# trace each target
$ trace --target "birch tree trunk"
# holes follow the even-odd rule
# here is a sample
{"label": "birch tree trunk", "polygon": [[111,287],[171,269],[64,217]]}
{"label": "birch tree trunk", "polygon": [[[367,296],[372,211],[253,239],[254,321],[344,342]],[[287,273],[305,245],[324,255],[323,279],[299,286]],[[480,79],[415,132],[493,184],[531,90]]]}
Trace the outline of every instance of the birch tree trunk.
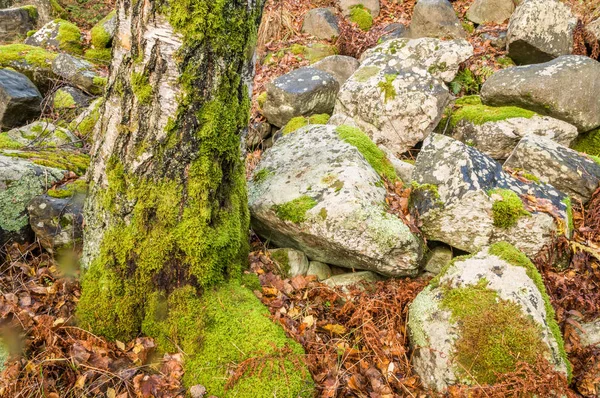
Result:
{"label": "birch tree trunk", "polygon": [[141,332],[159,335],[165,327],[156,324],[156,312],[174,297],[196,299],[208,287],[239,275],[247,254],[247,239],[249,224],[244,173],[240,149],[241,133],[248,121],[254,44],[262,6],[254,0],[119,0],[117,4],[118,25],[106,97],[96,129],[91,168],[89,172],[90,194],[86,204],[86,222],[83,267],[82,295],[78,310],[78,319],[82,325],[110,338],[129,339]]}

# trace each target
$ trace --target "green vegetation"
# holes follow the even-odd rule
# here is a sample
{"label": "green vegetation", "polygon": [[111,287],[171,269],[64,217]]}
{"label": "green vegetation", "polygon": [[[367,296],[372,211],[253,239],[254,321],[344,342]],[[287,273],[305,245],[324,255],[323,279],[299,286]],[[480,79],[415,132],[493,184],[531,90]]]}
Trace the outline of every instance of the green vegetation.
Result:
{"label": "green vegetation", "polygon": [[441,305],[452,312],[451,320],[459,325],[460,337],[454,344],[458,365],[457,372],[471,382],[479,384],[494,384],[498,374],[514,371],[517,363],[523,361],[534,365],[539,354],[547,353],[548,349],[543,342],[541,327],[531,318],[523,314],[521,306],[514,302],[500,299],[496,291],[487,288],[488,282],[483,278],[477,285],[455,288],[445,288]]}
{"label": "green vegetation", "polygon": [[384,102],[387,103],[387,101],[396,97],[397,93],[393,85],[393,83],[398,75],[395,74],[386,74],[384,77],[385,81],[379,81],[378,86],[384,95]]}
{"label": "green vegetation", "polygon": [[481,97],[478,95],[469,95],[458,98],[455,102],[455,106],[474,105],[483,105],[482,102]]}
{"label": "green vegetation", "polygon": [[264,107],[267,99],[267,92],[265,91],[258,95],[256,99],[260,110],[261,109]]}
{"label": "green vegetation", "polygon": [[343,125],[336,128],[337,133],[342,140],[357,148],[371,166],[381,177],[386,179],[391,182],[399,180],[394,168],[383,151],[377,147],[377,145],[364,133],[359,128]]}
{"label": "green vegetation", "polygon": [[60,89],[56,91],[53,101],[53,108],[58,110],[59,109],[72,108],[76,106],[76,103],[72,95],[64,90]]}
{"label": "green vegetation", "polygon": [[153,93],[153,89],[149,82],[148,76],[144,73],[132,72],[131,77],[131,86],[134,94],[138,100],[142,104],[147,104],[151,101]]}
{"label": "green vegetation", "polygon": [[475,30],[475,29],[474,25],[470,22],[466,21],[462,21],[461,26],[462,24],[463,29],[469,34],[472,34]]}
{"label": "green vegetation", "polygon": [[85,51],[85,57],[88,61],[99,64],[108,64],[111,59],[111,48],[104,48],[98,49],[92,48]]}
{"label": "green vegetation", "polygon": [[267,168],[263,168],[255,173],[252,179],[254,182],[259,183],[263,182],[271,175],[275,173]]}
{"label": "green vegetation", "polygon": [[111,36],[106,30],[104,26],[110,20],[115,17],[116,11],[113,10],[95,25],[91,30],[91,44],[98,50],[108,48],[111,46],[112,40]]}
{"label": "green vegetation", "polygon": [[495,200],[492,206],[493,218],[493,224],[497,227],[507,229],[516,225],[519,219],[524,216],[530,216],[531,214],[525,210],[522,200],[515,192],[505,189],[496,189],[489,192],[490,195],[499,195],[502,199]]}
{"label": "green vegetation", "polygon": [[20,9],[27,11],[27,12],[31,19],[35,21],[37,20],[39,15],[38,12],[37,7],[32,5],[27,5],[20,7]]}
{"label": "green vegetation", "polygon": [[350,20],[358,25],[359,28],[364,31],[369,31],[373,24],[373,18],[369,10],[363,6],[363,5],[359,4],[354,6],[350,8]]}
{"label": "green vegetation", "polygon": [[571,148],[580,152],[596,157],[600,156],[600,128],[595,130],[588,132],[584,134],[580,134],[571,146]]}
{"label": "green vegetation", "polygon": [[301,116],[293,118],[286,124],[282,130],[282,134],[285,136],[297,130],[310,124],[325,124],[329,121],[330,115],[326,114],[318,114],[307,117]]}
{"label": "green vegetation", "polygon": [[[450,115],[450,127],[453,128],[462,120],[466,120],[476,125],[480,125],[485,123],[498,121],[520,117],[529,119],[535,115],[534,112],[520,108],[511,106],[505,107],[492,107],[484,105],[463,105],[458,103],[455,105],[462,105]],[[475,98],[470,96],[470,101],[475,101]]]}
{"label": "green vegetation", "polygon": [[453,81],[448,84],[452,92],[456,95],[462,92],[467,95],[473,94],[477,94],[480,92],[481,86],[488,77],[493,74],[493,70],[488,67],[483,67],[475,73],[469,69],[464,69],[458,72]]}
{"label": "green vegetation", "polygon": [[56,38],[59,43],[59,48],[64,51],[68,52],[72,54],[80,55],[83,53],[82,44],[82,35],[80,29],[74,24],[68,21],[60,19],[58,19],[53,21],[58,25],[58,33]]}
{"label": "green vegetation", "polygon": [[47,191],[47,195],[54,198],[64,198],[71,197],[75,194],[80,193],[86,193],[88,188],[87,182],[84,180],[77,180],[67,184],[63,186],[58,188],[54,188]]}
{"label": "green vegetation", "polygon": [[23,144],[20,143],[16,141],[12,138],[5,132],[1,133],[0,134],[0,149],[19,149],[23,147]]}
{"label": "green vegetation", "polygon": [[515,66],[515,64],[513,60],[507,56],[503,56],[496,59],[496,60],[501,66],[505,68]]}
{"label": "green vegetation", "polygon": [[574,230],[574,226],[573,213],[571,198],[567,196],[563,199],[562,203],[564,203],[566,207],[567,223],[568,228],[569,230],[569,234],[572,234]]}
{"label": "green vegetation", "polygon": [[270,253],[272,258],[275,262],[279,269],[280,275],[284,278],[289,277],[290,269],[290,264],[289,257],[287,249],[278,249],[270,251]]}
{"label": "green vegetation", "polygon": [[53,61],[57,56],[57,54],[43,49],[39,47],[22,44],[11,44],[0,46],[0,66],[5,67],[12,67],[20,71],[19,63],[24,61],[30,65],[48,69],[50,68]]}
{"label": "green vegetation", "polygon": [[556,320],[556,315],[551,303],[550,299],[546,291],[543,279],[533,263],[528,259],[526,255],[521,252],[512,245],[506,242],[499,242],[490,246],[488,253],[497,257],[513,265],[517,266],[524,267],[528,276],[532,279],[534,283],[540,292],[544,301],[544,305],[548,326],[556,341],[558,346],[560,355],[564,362],[567,368],[567,374],[570,382],[572,371],[572,367],[567,357],[564,347],[564,341],[558,324]]}
{"label": "green vegetation", "polygon": [[100,108],[104,100],[96,100],[90,105],[91,109],[88,114],[79,120],[79,118],[73,121],[69,124],[68,129],[79,134],[79,136],[86,138],[89,141],[92,137],[92,131],[95,125],[99,118],[100,114]]}
{"label": "green vegetation", "polygon": [[302,222],[306,220],[306,213],[311,209],[316,206],[318,202],[312,198],[305,195],[300,197],[286,203],[279,205],[275,205],[274,209],[278,217],[283,220],[290,221],[294,223],[298,223]]}
{"label": "green vegetation", "polygon": [[31,161],[42,166],[51,167],[65,170],[72,171],[79,176],[83,175],[89,166],[90,159],[88,155],[76,153],[64,150],[51,149],[51,150],[24,151],[14,152],[0,152],[4,156],[23,158]]}

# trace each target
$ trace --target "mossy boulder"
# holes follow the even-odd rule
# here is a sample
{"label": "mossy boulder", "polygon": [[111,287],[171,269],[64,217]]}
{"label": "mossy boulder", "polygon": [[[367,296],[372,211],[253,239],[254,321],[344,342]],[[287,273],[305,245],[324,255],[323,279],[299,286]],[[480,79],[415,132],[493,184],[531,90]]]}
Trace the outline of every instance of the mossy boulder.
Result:
{"label": "mossy boulder", "polygon": [[422,254],[422,242],[399,218],[385,211],[386,191],[382,183],[382,177],[392,182],[398,179],[392,165],[383,152],[359,129],[346,126],[308,125],[282,137],[264,155],[249,182],[249,203],[254,230],[278,246],[294,248],[303,252],[313,260],[348,268],[370,270],[386,275],[397,276],[416,275]]}
{"label": "mossy boulder", "polygon": [[92,100],[92,98],[81,90],[75,87],[69,86],[65,86],[56,90],[53,95],[51,104],[53,111],[59,115],[60,119],[69,122],[71,121],[85,109],[86,109]]}
{"label": "mossy boulder", "polygon": [[89,143],[93,140],[93,130],[100,116],[100,109],[105,100],[102,97],[95,100],[72,121],[69,125],[69,129],[80,137],[80,138]]}
{"label": "mossy boulder", "polygon": [[471,256],[458,257],[451,263],[418,295],[410,306],[408,326],[410,341],[415,353],[412,358],[412,365],[426,386],[441,392],[453,384],[493,385],[499,376],[516,370],[516,365],[520,360],[534,365],[541,354],[558,371],[570,375],[571,366],[565,353],[563,339],[541,277],[534,265],[520,252],[508,243],[499,242]]}
{"label": "mossy boulder", "polygon": [[0,143],[0,149],[19,149],[28,146],[35,148],[70,146],[74,147],[81,146],[77,137],[67,129],[57,126],[50,122],[41,120],[32,123],[25,126],[10,130],[4,133],[0,133],[0,137],[6,137],[5,144]]}
{"label": "mossy boulder", "polygon": [[106,77],[102,76],[96,67],[91,63],[87,61],[68,54],[63,53],[58,55],[52,62],[52,71],[58,76],[64,79],[70,84],[77,87],[86,92],[92,95],[98,95],[103,93],[107,81]]}
{"label": "mossy boulder", "polygon": [[25,75],[34,82],[38,89],[44,94],[52,84],[52,79],[57,78],[52,69],[52,63],[58,54],[51,52],[39,47],[22,44],[9,44],[0,46],[0,66],[6,68],[11,68]]}
{"label": "mossy boulder", "polygon": [[[424,142],[415,164],[415,169],[412,175],[414,181],[409,204],[414,217],[418,216],[422,224],[421,230],[428,240],[440,241],[454,247],[472,253],[499,240],[509,242],[533,258],[547,244],[553,241],[555,235],[562,234],[571,236],[569,208],[565,203],[566,195],[549,185],[533,181],[525,183],[504,172],[501,165],[476,149],[444,135],[432,134]],[[526,206],[525,197],[535,197],[538,201],[550,204],[556,208],[556,217]]]}
{"label": "mossy boulder", "polygon": [[99,64],[107,64],[110,62],[111,56],[112,41],[116,32],[116,11],[112,11],[96,24],[92,29],[90,33],[91,35],[91,45],[92,47],[85,51],[85,58],[94,63]]}
{"label": "mossy boulder", "polygon": [[27,32],[35,28],[38,15],[36,6],[22,6],[24,7],[19,7],[0,9],[0,42],[8,42],[17,41],[27,36]]}
{"label": "mossy boulder", "polygon": [[457,39],[466,37],[466,33],[457,16],[451,3],[447,0],[419,0],[415,5],[409,30],[410,37],[415,38],[429,37],[436,38],[448,38]]}
{"label": "mossy boulder", "polygon": [[25,40],[26,45],[41,47],[48,50],[58,51],[62,51],[77,55],[83,54],[82,38],[82,34],[79,28],[71,22],[61,19],[57,19],[46,24],[36,32]]}

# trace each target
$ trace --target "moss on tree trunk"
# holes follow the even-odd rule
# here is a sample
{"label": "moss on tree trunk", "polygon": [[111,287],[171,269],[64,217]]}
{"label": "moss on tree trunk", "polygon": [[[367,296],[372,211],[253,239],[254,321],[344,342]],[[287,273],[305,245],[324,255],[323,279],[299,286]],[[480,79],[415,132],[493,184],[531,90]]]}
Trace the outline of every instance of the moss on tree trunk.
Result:
{"label": "moss on tree trunk", "polygon": [[[92,166],[89,172],[90,192],[86,205],[86,223],[83,264],[82,296],[76,314],[81,325],[110,338],[126,340],[142,333],[155,337],[161,349],[168,351],[183,350],[187,353],[188,383],[194,384],[195,375],[209,385],[199,364],[214,333],[206,323],[214,312],[214,301],[208,298],[222,294],[223,289],[237,289],[246,257],[249,222],[243,164],[240,149],[241,133],[248,123],[253,51],[262,4],[255,4],[253,0],[185,0],[132,2],[119,0],[117,6],[118,24],[106,97],[95,132]],[[215,354],[210,366],[217,369],[212,394],[219,392],[226,380],[228,363],[246,360],[257,338],[275,343],[273,348],[289,345],[297,355],[302,349],[281,335],[282,331],[263,316],[252,318],[251,314],[265,311],[254,296],[232,295],[230,306],[236,307],[235,297],[251,307],[245,315],[224,306],[221,314],[243,330],[253,330],[248,320],[256,318],[268,324],[254,326],[268,334],[259,336],[249,335],[241,342],[248,350],[237,348],[238,341],[222,348],[244,352],[244,356]],[[279,361],[280,368],[295,374],[289,396],[310,394],[312,383],[309,376],[293,372],[294,360]],[[280,388],[270,381],[265,385],[265,397]]]}

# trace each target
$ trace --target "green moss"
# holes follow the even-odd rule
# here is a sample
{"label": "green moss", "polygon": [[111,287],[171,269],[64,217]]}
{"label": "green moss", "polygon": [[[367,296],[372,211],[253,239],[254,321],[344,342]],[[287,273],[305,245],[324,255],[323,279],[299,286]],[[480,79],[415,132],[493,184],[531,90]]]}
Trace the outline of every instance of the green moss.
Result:
{"label": "green moss", "polygon": [[473,24],[469,22],[465,21],[464,20],[461,24],[463,28],[468,34],[472,34],[475,30],[475,28]]}
{"label": "green moss", "polygon": [[492,206],[493,218],[493,224],[497,227],[507,229],[516,225],[519,219],[524,216],[530,216],[531,214],[525,210],[522,200],[516,193],[510,190],[502,189],[496,189],[489,192],[490,195],[500,195],[501,199],[495,200]]}
{"label": "green moss", "polygon": [[27,151],[11,152],[0,152],[3,156],[15,157],[27,159],[35,163],[43,166],[56,168],[65,170],[72,171],[78,175],[83,175],[89,166],[90,159],[88,155],[61,150],[54,149],[50,150]]}
{"label": "green moss", "polygon": [[574,229],[573,211],[572,206],[571,198],[567,196],[566,198],[561,201],[566,205],[567,222],[569,233],[573,233]]}
{"label": "green moss", "polygon": [[149,82],[148,75],[141,73],[133,72],[131,75],[131,86],[134,94],[138,100],[142,104],[147,104],[152,100],[153,91],[152,87]]}
{"label": "green moss", "polygon": [[323,207],[319,212],[319,216],[320,216],[322,220],[326,220],[327,218],[328,213],[325,207]]}
{"label": "green moss", "polygon": [[52,14],[53,16],[63,18],[68,17],[68,13],[65,10],[60,4],[57,0],[50,0],[50,5],[52,9]]}
{"label": "green moss", "polygon": [[287,249],[278,249],[270,251],[270,253],[272,258],[276,263],[279,269],[281,275],[285,278],[289,277],[290,269],[290,264],[289,257]]}
{"label": "green moss", "polygon": [[96,100],[92,105],[88,115],[84,117],[80,120],[74,120],[69,124],[68,129],[79,134],[79,136],[88,138],[88,141],[92,135],[92,131],[99,118],[100,114],[100,108],[103,102],[102,100]]}
{"label": "green moss", "polygon": [[373,24],[373,18],[370,12],[364,6],[359,4],[354,6],[350,8],[350,20],[358,25],[359,28],[364,31],[369,31]]}
{"label": "green moss", "polygon": [[267,97],[267,91],[263,92],[257,97],[257,103],[260,109],[262,109],[263,108],[265,103],[266,103]]}
{"label": "green moss", "polygon": [[391,182],[399,180],[394,168],[383,151],[377,147],[369,137],[358,128],[343,125],[336,128],[337,133],[342,140],[357,148],[371,166],[381,177],[386,179]]}
{"label": "green moss", "polygon": [[298,116],[300,117],[295,117],[290,120],[284,127],[282,130],[282,133],[284,136],[289,134],[309,124],[309,123],[308,119],[302,116]]}
{"label": "green moss", "polygon": [[67,92],[67,91],[59,89],[55,94],[53,101],[53,109],[59,109],[72,108],[76,106],[76,103],[72,95]]}
{"label": "green moss", "polygon": [[101,20],[92,28],[90,32],[91,36],[91,44],[98,50],[107,48],[111,46],[112,38],[103,26],[114,17],[117,11],[112,11]]}
{"label": "green moss", "polygon": [[312,43],[305,47],[304,55],[309,61],[311,65],[329,56],[334,55],[338,53],[337,46],[321,43]]}
{"label": "green moss", "polygon": [[255,173],[252,179],[254,182],[259,183],[263,182],[270,176],[274,174],[275,173],[267,168],[263,168]]}
{"label": "green moss", "polygon": [[600,156],[600,128],[583,134],[580,134],[571,146],[571,148],[580,152],[596,157]]}
{"label": "green moss", "polygon": [[108,64],[110,61],[112,56],[110,48],[104,48],[98,49],[92,48],[94,49],[89,49],[85,51],[85,58],[89,61],[98,64]]}
{"label": "green moss", "polygon": [[522,176],[525,178],[531,181],[538,183],[540,182],[540,179],[536,176],[530,173],[524,172],[523,171]]}
{"label": "green moss", "polygon": [[395,98],[397,94],[393,84],[397,76],[398,75],[392,74],[386,74],[384,77],[385,81],[379,81],[378,86],[384,95],[384,101],[386,104],[388,100]]}
{"label": "green moss", "polygon": [[0,149],[19,149],[24,146],[20,143],[11,138],[5,131],[4,133],[0,133]]}
{"label": "green moss", "polygon": [[[188,361],[184,378],[186,385],[200,384],[206,387],[209,394],[224,397],[313,397],[314,387],[310,375],[302,360],[304,352],[300,345],[287,338],[283,329],[270,320],[268,311],[249,290],[241,287],[237,284],[231,283],[205,293],[199,308],[207,308],[202,315],[203,325],[203,344],[198,348],[195,361]],[[240,380],[228,389],[225,388],[226,381],[231,376],[231,369],[245,361],[255,364]],[[180,311],[184,319],[194,320],[193,312]]]}
{"label": "green moss", "polygon": [[74,54],[80,55],[83,53],[82,44],[82,37],[80,29],[74,24],[68,21],[60,19],[53,21],[58,24],[58,33],[56,38],[59,43],[59,48],[64,51]]}
{"label": "green moss", "polygon": [[50,68],[53,61],[57,56],[57,54],[43,49],[39,47],[22,44],[11,44],[0,46],[0,66],[5,67],[15,67],[15,69],[20,70],[19,63],[25,61],[27,64],[43,68]]}
{"label": "green moss", "polygon": [[503,56],[496,59],[497,63],[501,65],[503,68],[515,66],[515,64],[513,60],[507,56]]}
{"label": "green moss", "polygon": [[505,107],[493,107],[482,105],[464,105],[455,110],[450,117],[450,125],[452,129],[462,120],[468,121],[476,125],[481,125],[487,122],[499,121],[519,117],[528,119],[534,116],[534,112],[520,108],[511,106]]}
{"label": "green moss", "polygon": [[458,98],[455,102],[456,107],[457,106],[472,105],[482,105],[481,97],[478,95],[469,95]]}
{"label": "green moss", "polygon": [[38,12],[37,7],[32,5],[27,5],[20,7],[20,9],[26,10],[32,20],[37,20],[39,15]]}
{"label": "green moss", "polygon": [[80,193],[86,193],[88,188],[87,182],[84,180],[77,180],[56,189],[51,189],[47,191],[47,195],[54,198],[64,198],[71,197],[75,194]]}
{"label": "green moss", "polygon": [[361,67],[358,71],[353,74],[352,79],[357,81],[358,82],[365,82],[372,77],[376,76],[381,70],[381,68],[376,66],[364,66],[366,67]]}
{"label": "green moss", "polygon": [[283,220],[290,221],[294,223],[298,223],[302,222],[306,220],[306,213],[311,209],[317,205],[317,201],[312,198],[305,195],[298,198],[280,205],[276,205],[273,207],[278,217]]}
{"label": "green moss", "polygon": [[558,345],[559,353],[567,368],[567,375],[570,382],[572,371],[572,367],[567,357],[564,347],[564,341],[558,324],[556,321],[556,315],[551,303],[550,299],[546,291],[542,276],[531,261],[521,252],[512,245],[506,242],[499,242],[490,246],[488,253],[497,257],[513,265],[517,266],[524,267],[528,276],[532,279],[534,283],[540,292],[544,301],[544,305],[548,326],[554,337]]}
{"label": "green moss", "polygon": [[38,31],[34,30],[29,30],[26,35],[26,37],[30,37]]}
{"label": "green moss", "polygon": [[456,357],[455,358],[459,365],[456,370],[465,379],[472,383],[483,384],[495,384],[498,374],[514,371],[518,362],[523,361],[531,364],[535,363],[539,354],[549,350],[543,344],[541,327],[532,318],[524,316],[521,306],[514,302],[500,299],[495,291],[487,288],[488,281],[482,278],[477,285],[455,288],[445,288],[441,305],[452,312],[451,320],[459,325],[460,337],[454,344]]}
{"label": "green moss", "polygon": [[93,82],[94,86],[96,86],[100,88],[105,87],[107,83],[107,78],[103,77],[96,76],[93,78]]}
{"label": "green moss", "polygon": [[313,115],[309,116],[308,121],[309,119],[309,124],[326,124],[328,123],[331,116],[328,114],[315,114],[317,115]]}

